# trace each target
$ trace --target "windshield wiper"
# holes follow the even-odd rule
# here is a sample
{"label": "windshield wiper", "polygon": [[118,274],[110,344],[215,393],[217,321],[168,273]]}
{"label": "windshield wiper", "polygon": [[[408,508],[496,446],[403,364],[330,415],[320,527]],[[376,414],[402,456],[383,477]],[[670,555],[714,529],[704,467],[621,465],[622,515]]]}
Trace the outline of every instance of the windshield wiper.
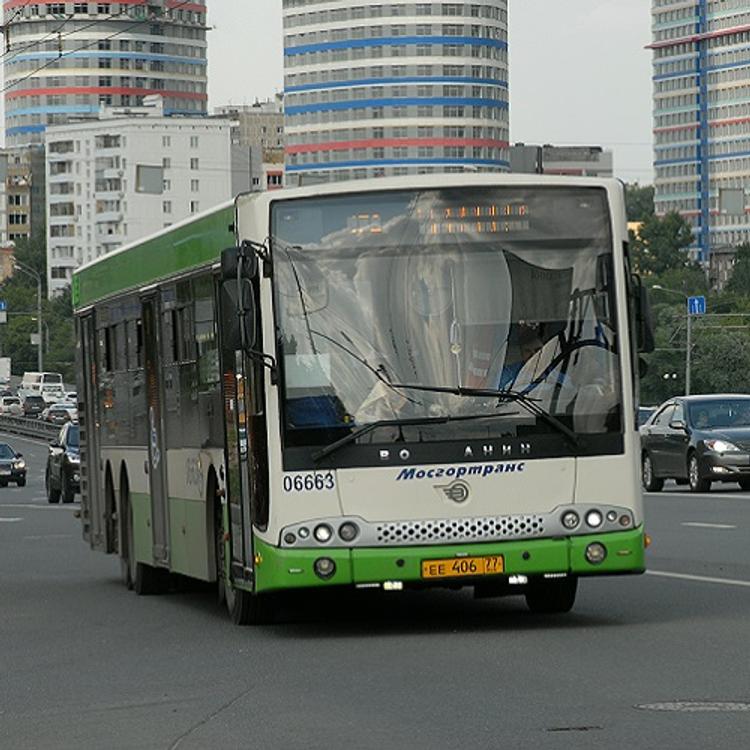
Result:
{"label": "windshield wiper", "polygon": [[509,402],[517,402],[532,414],[540,418],[566,437],[575,449],[581,445],[576,433],[556,417],[538,404],[536,399],[520,391],[506,389],[502,390],[445,386],[433,386],[417,384],[410,384],[392,383],[394,388],[429,392],[446,393],[464,397],[481,397],[498,398],[498,403]]}
{"label": "windshield wiper", "polygon": [[313,460],[317,462],[334,453],[341,448],[355,441],[363,435],[383,427],[396,427],[428,425],[493,418],[508,416],[508,412],[495,412],[497,413],[456,416],[428,417],[430,416],[412,418],[381,420],[363,425],[345,436],[312,455]]}

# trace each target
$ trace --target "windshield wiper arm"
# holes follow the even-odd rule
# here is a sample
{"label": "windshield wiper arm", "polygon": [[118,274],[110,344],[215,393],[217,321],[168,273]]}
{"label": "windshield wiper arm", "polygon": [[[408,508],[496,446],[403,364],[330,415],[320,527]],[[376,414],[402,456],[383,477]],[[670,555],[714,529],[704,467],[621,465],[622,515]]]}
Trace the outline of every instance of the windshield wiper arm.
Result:
{"label": "windshield wiper arm", "polygon": [[577,434],[560,420],[538,404],[537,400],[520,391],[507,390],[497,392],[499,403],[506,402],[517,402],[531,413],[542,419],[548,424],[556,429],[567,438],[574,448],[580,447],[580,441]]}
{"label": "windshield wiper arm", "polygon": [[420,391],[446,393],[464,397],[481,397],[498,398],[499,402],[517,402],[532,414],[542,419],[566,437],[576,449],[581,445],[577,434],[560,420],[538,404],[536,399],[520,391],[510,390],[487,389],[445,386],[435,386],[416,384],[408,384],[394,383],[392,387],[406,390],[411,389]]}
{"label": "windshield wiper arm", "polygon": [[396,427],[428,425],[493,418],[508,416],[507,412],[496,412],[488,414],[477,414],[458,416],[430,416],[412,418],[381,420],[360,426],[345,436],[312,455],[313,461],[318,462],[341,448],[355,441],[363,435],[383,427]]}

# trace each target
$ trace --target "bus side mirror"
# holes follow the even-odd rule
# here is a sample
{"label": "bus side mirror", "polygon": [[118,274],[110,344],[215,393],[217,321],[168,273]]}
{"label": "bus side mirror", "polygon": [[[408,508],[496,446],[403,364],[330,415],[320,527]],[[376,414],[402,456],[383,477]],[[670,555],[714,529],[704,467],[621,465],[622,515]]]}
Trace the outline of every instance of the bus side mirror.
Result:
{"label": "bus side mirror", "polygon": [[635,309],[635,321],[638,350],[643,353],[650,353],[654,351],[655,347],[655,342],[653,330],[652,314],[647,290],[643,285],[639,276],[634,275],[633,279],[634,283]]}
{"label": "bus side mirror", "polygon": [[252,351],[255,347],[257,336],[256,324],[255,297],[252,279],[242,278],[241,282],[241,292],[239,296],[240,304],[237,312],[239,317],[242,348],[246,351]]}
{"label": "bus side mirror", "polygon": [[222,281],[238,280],[238,276],[246,278],[253,279],[258,275],[258,260],[256,252],[254,248],[248,244],[244,243],[242,245],[229,248],[222,251],[221,256],[221,277]]}

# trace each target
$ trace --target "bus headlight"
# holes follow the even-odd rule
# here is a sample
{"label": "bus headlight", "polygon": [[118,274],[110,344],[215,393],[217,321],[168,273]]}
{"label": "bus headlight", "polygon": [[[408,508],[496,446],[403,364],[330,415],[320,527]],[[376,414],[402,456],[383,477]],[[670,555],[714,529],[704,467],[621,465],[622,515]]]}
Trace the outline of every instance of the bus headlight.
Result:
{"label": "bus headlight", "polygon": [[592,528],[597,528],[602,525],[603,521],[602,514],[597,510],[591,510],[586,513],[585,519],[588,526]]}
{"label": "bus headlight", "polygon": [[606,559],[607,551],[604,545],[598,542],[590,543],[586,548],[585,553],[586,560],[593,565],[597,565],[601,563]]}
{"label": "bus headlight", "polygon": [[319,558],[314,562],[314,570],[316,575],[320,578],[324,580],[330,579],[335,574],[336,568],[335,562],[330,558],[325,557]]}
{"label": "bus headlight", "polygon": [[561,520],[564,527],[569,530],[573,530],[579,525],[580,519],[576,512],[571,510],[564,513]]}
{"label": "bus headlight", "polygon": [[333,535],[333,532],[330,526],[326,524],[319,524],[314,528],[313,535],[316,540],[320,543],[324,544],[330,541]]}
{"label": "bus headlight", "polygon": [[359,529],[357,525],[351,522],[344,522],[339,528],[339,535],[342,540],[346,542],[351,542],[359,535]]}

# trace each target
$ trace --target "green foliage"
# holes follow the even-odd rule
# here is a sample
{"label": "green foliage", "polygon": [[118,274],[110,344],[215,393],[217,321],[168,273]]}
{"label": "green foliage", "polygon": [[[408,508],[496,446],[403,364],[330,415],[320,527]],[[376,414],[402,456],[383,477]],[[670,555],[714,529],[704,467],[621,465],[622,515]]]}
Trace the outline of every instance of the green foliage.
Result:
{"label": "green foliage", "polygon": [[628,222],[642,222],[654,215],[654,186],[641,186],[637,183],[633,183],[625,185],[625,194],[627,218]]}
{"label": "green foliage", "polygon": [[731,294],[744,295],[750,295],[750,244],[745,243],[737,247],[736,252],[734,265],[731,276],[725,290]]}
{"label": "green foliage", "polygon": [[[46,300],[46,233],[44,227],[36,228],[31,240],[16,240],[15,258],[18,262],[40,274],[42,283],[42,317],[43,363],[45,369],[62,372],[65,382],[72,383],[75,378],[72,304],[69,291],[51,300]],[[37,332],[37,279],[31,274],[18,270],[0,286],[0,298],[6,301],[8,314],[6,324],[0,326],[0,350],[3,356],[11,357],[12,373],[20,376],[25,370],[37,370],[37,346],[31,344],[30,337]]]}
{"label": "green foliage", "polygon": [[634,261],[637,270],[645,276],[662,274],[667,271],[686,267],[691,265],[685,250],[693,243],[693,236],[691,227],[679,214],[672,212],[661,218],[656,216],[649,217],[642,223],[637,236],[632,236]]}
{"label": "green foliage", "polygon": [[750,245],[739,246],[733,276],[723,293],[710,291],[705,268],[686,261],[684,251],[675,252],[675,247],[683,241],[686,233],[673,218],[670,223],[672,240],[663,225],[645,233],[644,248],[645,266],[649,269],[645,278],[648,287],[661,286],[662,290],[651,290],[651,297],[657,350],[646,358],[650,370],[641,382],[641,403],[655,404],[685,392],[687,331],[686,296],[706,295],[708,315],[692,318],[691,393],[741,392],[750,393]]}

